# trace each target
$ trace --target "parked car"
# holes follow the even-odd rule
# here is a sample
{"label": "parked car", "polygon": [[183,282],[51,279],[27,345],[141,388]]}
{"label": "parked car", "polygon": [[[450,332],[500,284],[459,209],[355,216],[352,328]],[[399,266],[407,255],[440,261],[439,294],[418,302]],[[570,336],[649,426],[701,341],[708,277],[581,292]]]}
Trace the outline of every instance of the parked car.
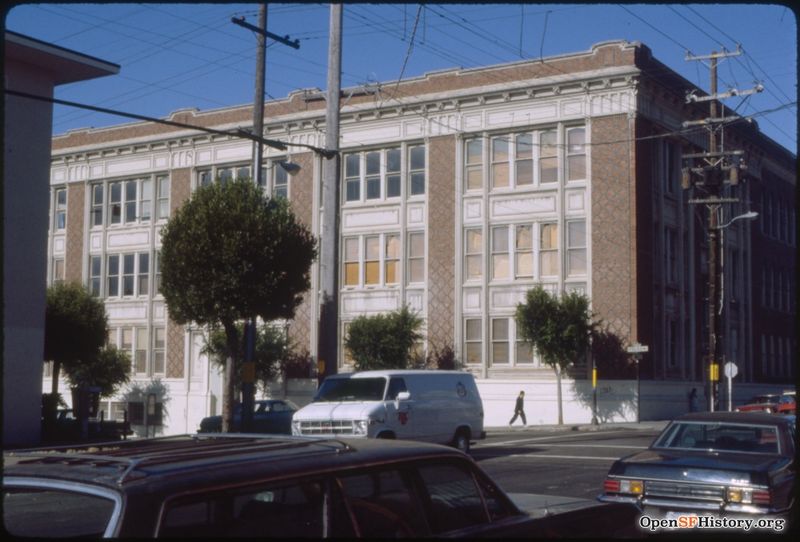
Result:
{"label": "parked car", "polygon": [[15,451],[4,453],[3,492],[3,526],[13,536],[191,537],[346,538],[420,537],[425,536],[472,537],[495,536],[536,538],[545,536],[614,535],[634,532],[638,512],[633,505],[590,502],[587,508],[536,518],[518,508],[467,454],[445,446],[414,442],[233,434],[198,434],[116,442],[81,448]]}
{"label": "parked car", "polygon": [[[58,409],[54,423],[50,425],[43,421],[44,437],[51,441],[77,441],[81,439],[81,430],[80,421],[76,418],[72,409]],[[87,437],[93,439],[124,439],[133,434],[128,421],[105,420],[101,414],[101,418],[87,418]]]}
{"label": "parked car", "polygon": [[[259,433],[291,434],[291,424],[292,416],[299,408],[290,400],[272,400],[258,400],[254,402],[253,425],[250,432]],[[222,416],[210,416],[201,420],[198,432],[205,433],[222,431]],[[241,404],[235,404],[232,431],[238,433],[241,429],[242,409]]]}
{"label": "parked car", "polygon": [[364,438],[410,439],[452,445],[467,452],[472,440],[485,438],[483,406],[473,374],[462,371],[381,370],[332,375],[325,379],[310,404],[302,408],[293,416],[292,431],[294,435],[343,435]]}
{"label": "parked car", "polygon": [[785,391],[781,394],[766,394],[753,397],[748,403],[738,406],[735,410],[740,412],[757,411],[761,411],[769,413],[790,414],[795,414],[796,410],[796,402],[795,391]]}
{"label": "parked car", "polygon": [[603,493],[597,498],[603,502],[633,502],[645,512],[670,516],[681,512],[720,514],[782,514],[788,512],[792,503],[795,474],[795,417],[746,412],[709,412],[687,414],[672,421],[646,450],[620,459],[614,462],[604,483]]}

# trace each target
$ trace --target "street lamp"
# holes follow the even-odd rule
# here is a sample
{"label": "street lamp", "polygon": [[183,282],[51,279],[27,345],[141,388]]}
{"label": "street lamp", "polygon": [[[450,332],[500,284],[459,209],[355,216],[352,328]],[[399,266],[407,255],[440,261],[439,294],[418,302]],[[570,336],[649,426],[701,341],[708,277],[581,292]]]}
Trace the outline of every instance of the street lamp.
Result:
{"label": "street lamp", "polygon": [[[710,306],[709,317],[709,351],[710,355],[709,364],[709,411],[714,412],[717,392],[715,388],[719,378],[719,361],[722,354],[720,346],[722,333],[721,318],[723,294],[723,262],[721,256],[724,247],[723,230],[736,221],[742,219],[755,219],[759,214],[754,211],[749,211],[731,218],[727,223],[718,226],[714,219],[709,226],[709,302]],[[715,292],[715,287],[719,283],[719,296]],[[716,241],[719,235],[719,242]]]}

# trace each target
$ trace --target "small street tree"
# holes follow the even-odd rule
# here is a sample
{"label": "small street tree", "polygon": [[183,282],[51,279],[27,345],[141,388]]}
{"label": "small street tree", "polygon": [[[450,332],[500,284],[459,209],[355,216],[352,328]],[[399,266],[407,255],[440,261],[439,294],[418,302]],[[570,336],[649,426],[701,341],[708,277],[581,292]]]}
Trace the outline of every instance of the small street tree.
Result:
{"label": "small street tree", "polygon": [[406,305],[399,310],[390,313],[371,316],[359,316],[350,324],[347,336],[345,340],[345,347],[349,350],[352,357],[357,371],[380,369],[404,369],[408,367],[410,356],[410,352],[414,344],[420,337],[418,330],[422,323],[421,319],[410,311]]}
{"label": "small street tree", "polygon": [[243,334],[238,332],[237,323],[258,317],[267,322],[281,318],[291,319],[310,283],[309,271],[316,254],[316,242],[309,230],[298,222],[284,198],[269,199],[249,178],[225,182],[219,181],[198,189],[172,217],[162,231],[161,271],[162,275],[161,289],[171,318],[181,324],[192,322],[213,327],[220,326],[225,330],[227,351],[223,398],[223,432],[231,427],[236,374],[241,358]]}
{"label": "small street tree", "polygon": [[[266,325],[261,325],[256,331],[256,339],[254,344],[253,359],[255,366],[255,377],[256,383],[264,387],[281,372],[281,363],[290,354],[289,342],[286,336],[282,331]],[[227,357],[227,335],[222,327],[211,330],[202,351],[216,365],[224,368]],[[242,341],[238,341],[239,349],[238,356],[240,360],[244,358],[244,345]],[[236,383],[241,383],[242,375],[242,369],[239,365],[235,374]],[[236,328],[238,336],[244,335],[244,323],[237,323]]]}
{"label": "small street tree", "polygon": [[53,361],[52,390],[53,405],[56,405],[59,377],[62,368],[68,375],[77,374],[82,363],[93,363],[107,338],[107,317],[104,303],[89,293],[85,287],[78,283],[58,283],[47,288],[46,299],[44,359]]}
{"label": "small street tree", "polygon": [[561,375],[569,366],[577,362],[586,355],[594,325],[591,320],[588,297],[576,292],[564,292],[559,296],[549,293],[540,284],[527,292],[525,302],[518,305],[516,311],[517,328],[521,333],[523,340],[537,351],[544,362],[554,370],[557,382],[558,423],[563,425],[563,413],[561,383]]}
{"label": "small street tree", "polygon": [[129,382],[131,367],[131,360],[129,354],[113,345],[108,345],[96,351],[94,355],[88,358],[81,364],[71,367],[66,374],[68,380],[74,388],[89,387],[100,387],[100,397],[106,397],[114,395],[120,386]]}

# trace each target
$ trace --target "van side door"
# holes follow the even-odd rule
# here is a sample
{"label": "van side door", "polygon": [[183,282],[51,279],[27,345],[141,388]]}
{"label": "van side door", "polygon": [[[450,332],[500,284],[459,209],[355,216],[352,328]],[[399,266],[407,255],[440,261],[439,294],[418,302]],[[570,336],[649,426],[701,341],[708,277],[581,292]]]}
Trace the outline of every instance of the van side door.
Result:
{"label": "van side door", "polygon": [[411,439],[419,439],[418,433],[420,421],[414,405],[415,402],[413,397],[405,399],[398,398],[398,394],[409,391],[404,378],[397,376],[392,376],[390,379],[385,400],[386,414],[386,424],[394,433],[396,438]]}

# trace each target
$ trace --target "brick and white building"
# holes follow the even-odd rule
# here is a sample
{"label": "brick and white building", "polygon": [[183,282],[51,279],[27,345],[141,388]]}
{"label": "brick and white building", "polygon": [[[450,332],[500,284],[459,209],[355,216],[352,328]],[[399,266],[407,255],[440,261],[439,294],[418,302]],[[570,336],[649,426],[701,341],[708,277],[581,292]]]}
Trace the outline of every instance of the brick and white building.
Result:
{"label": "brick and white building", "polygon": [[[704,219],[680,185],[681,154],[704,150],[708,139],[704,131],[684,132],[682,121],[706,117],[706,107],[685,103],[685,92],[695,87],[652,56],[647,47],[639,43],[605,42],[585,52],[479,68],[444,70],[370,89],[354,88],[342,91],[339,285],[340,341],[353,317],[410,306],[424,318],[425,349],[453,346],[457,356],[479,379],[490,426],[507,422],[518,389],[527,389],[529,417],[535,424],[555,421],[555,377],[519,340],[512,314],[528,288],[541,282],[554,291],[578,290],[590,296],[593,312],[626,341],[647,344],[651,351],[642,363],[642,379],[681,385],[704,383],[706,261]],[[134,379],[145,383],[158,376],[169,388],[165,433],[194,431],[202,417],[220,411],[221,382],[202,354],[202,330],[171,323],[163,298],[158,294],[160,229],[197,186],[224,175],[250,174],[252,147],[250,141],[140,121],[106,128],[73,131],[53,138],[49,280],[80,280],[106,301],[111,327],[110,340],[131,352]],[[761,213],[757,221],[738,220],[724,232],[724,352],[737,363],[743,383],[781,383],[795,377],[795,214],[796,156],[761,134],[755,126],[739,124],[726,129],[725,146],[746,151],[747,180],[728,190],[742,201],[725,210],[728,219],[751,209]],[[285,154],[266,148],[266,193],[288,197],[297,216],[319,235],[322,158],[299,146]],[[318,90],[304,90],[265,104],[265,138],[324,147],[325,99]],[[224,131],[252,125],[252,105],[205,111],[185,109],[171,114],[173,120]],[[312,287],[288,329],[295,344],[316,354],[319,280],[316,266],[312,271]],[[566,420],[587,421],[585,368],[565,381]],[[294,176],[275,165],[284,159],[302,166]],[[630,408],[609,408],[609,418],[630,419]]]}

